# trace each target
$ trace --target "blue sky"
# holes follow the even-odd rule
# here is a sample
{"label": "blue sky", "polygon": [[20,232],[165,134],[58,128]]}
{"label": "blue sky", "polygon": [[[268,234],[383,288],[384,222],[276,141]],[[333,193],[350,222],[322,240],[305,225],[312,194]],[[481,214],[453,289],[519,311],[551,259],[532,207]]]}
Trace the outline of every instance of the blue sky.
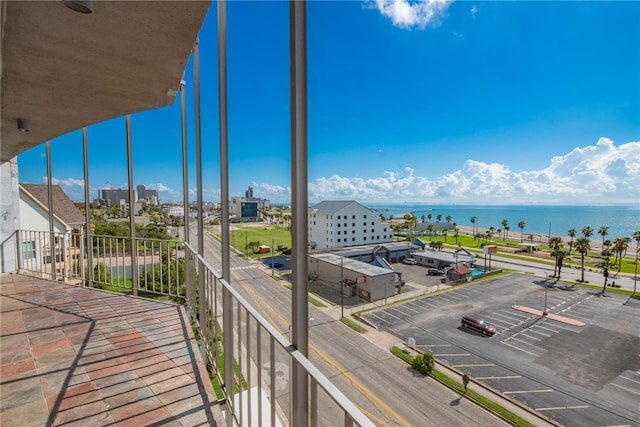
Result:
{"label": "blue sky", "polygon": [[[471,204],[557,204],[638,203],[640,199],[640,2],[430,2],[381,0],[377,1],[310,1],[308,7],[309,201],[344,199],[381,203],[408,202]],[[289,202],[290,178],[288,2],[280,1],[229,1],[227,9],[230,183],[230,195],[242,195],[250,184],[256,196],[279,202]],[[132,115],[134,182],[158,190],[162,202],[182,200],[180,97],[174,106]],[[214,3],[200,34],[204,200],[220,201],[219,170],[216,7]],[[99,187],[127,188],[126,146],[124,117],[89,127],[90,195],[96,198]],[[75,200],[83,200],[82,138],[80,130],[52,140],[52,177]],[[46,183],[45,145],[19,155],[20,182]],[[187,70],[189,118],[189,163],[195,164],[193,124],[193,73],[191,62]],[[190,167],[189,192],[195,194],[195,166]]]}

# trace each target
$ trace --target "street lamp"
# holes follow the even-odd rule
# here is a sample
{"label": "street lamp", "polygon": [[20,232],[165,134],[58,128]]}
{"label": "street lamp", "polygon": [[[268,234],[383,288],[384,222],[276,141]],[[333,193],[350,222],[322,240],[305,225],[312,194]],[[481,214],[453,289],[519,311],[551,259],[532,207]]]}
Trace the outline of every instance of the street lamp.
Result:
{"label": "street lamp", "polygon": [[272,238],[271,253],[272,254],[271,259],[271,276],[274,277],[274,238]]}

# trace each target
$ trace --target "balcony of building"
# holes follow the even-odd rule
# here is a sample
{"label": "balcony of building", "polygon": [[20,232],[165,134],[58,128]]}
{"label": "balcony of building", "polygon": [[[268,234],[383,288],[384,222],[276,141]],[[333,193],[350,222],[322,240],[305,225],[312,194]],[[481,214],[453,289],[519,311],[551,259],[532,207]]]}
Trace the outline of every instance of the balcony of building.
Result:
{"label": "balcony of building", "polygon": [[[129,216],[130,236],[102,236],[93,234],[88,209],[84,226],[70,231],[58,229],[52,197],[48,201],[48,226],[41,230],[21,227],[16,156],[29,148],[46,144],[49,188],[52,184],[50,139],[82,129],[86,208],[90,199],[88,187],[91,171],[87,157],[88,127],[111,118],[126,117],[129,184],[129,207],[135,204],[130,132],[131,114],[181,103],[183,125],[194,122],[196,146],[200,147],[198,107],[188,118],[183,96],[185,83],[199,88],[198,32],[207,14],[218,14],[218,86],[226,88],[226,2],[194,1],[136,2],[104,1],[24,2],[0,0],[2,45],[2,103],[0,279],[1,287],[1,425],[329,425],[371,425],[370,421],[308,360],[306,197],[306,3],[290,2],[292,106],[292,158],[298,159],[292,171],[292,237],[294,253],[290,333],[286,338],[230,285],[228,160],[221,155],[222,263],[214,268],[204,254],[202,221],[194,225],[194,234],[185,223],[183,245],[179,249],[166,242],[135,237],[133,216]],[[220,144],[224,151],[229,144],[226,132],[226,91],[220,90]],[[194,172],[184,163],[183,175],[196,175],[198,212],[202,212],[202,171],[199,157]],[[193,64],[193,76],[184,77],[187,64]],[[184,182],[186,206],[189,186]],[[197,106],[201,94],[194,88]]]}

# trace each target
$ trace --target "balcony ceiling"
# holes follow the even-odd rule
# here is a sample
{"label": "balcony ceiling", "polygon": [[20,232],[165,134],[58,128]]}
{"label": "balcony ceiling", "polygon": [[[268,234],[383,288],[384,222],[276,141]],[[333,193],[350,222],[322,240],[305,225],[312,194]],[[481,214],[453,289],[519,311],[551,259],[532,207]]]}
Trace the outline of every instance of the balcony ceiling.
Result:
{"label": "balcony ceiling", "polygon": [[[62,1],[0,1],[2,29],[1,70],[1,162],[7,161],[24,151],[51,139],[77,129],[115,117],[172,104],[191,51],[212,1],[95,1],[93,14],[82,14],[67,8]],[[17,119],[26,119],[30,125],[30,132],[19,132]]]}

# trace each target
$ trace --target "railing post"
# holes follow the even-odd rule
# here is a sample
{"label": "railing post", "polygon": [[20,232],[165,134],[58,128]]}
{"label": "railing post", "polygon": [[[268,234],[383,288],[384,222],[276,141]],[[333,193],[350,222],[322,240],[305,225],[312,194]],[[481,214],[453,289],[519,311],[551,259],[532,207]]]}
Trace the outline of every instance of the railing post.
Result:
{"label": "railing post", "polygon": [[[221,233],[222,265],[222,278],[231,284],[230,269],[229,224],[229,187],[228,164],[228,136],[227,85],[227,72],[226,21],[226,0],[219,0],[218,5],[218,64],[220,147],[220,171],[221,193]],[[224,368],[225,374],[225,393],[228,400],[227,407],[233,408],[234,373],[233,375],[233,300],[226,287],[223,287],[222,293],[223,317]],[[231,426],[233,422],[233,416],[227,416],[227,425]]]}
{"label": "railing post", "polygon": [[46,150],[47,174],[48,207],[47,205],[49,219],[49,245],[50,253],[51,275],[52,280],[56,281],[56,270],[55,249],[54,218],[52,194],[52,177],[51,154],[51,143],[50,140],[46,142]]}
{"label": "railing post", "polygon": [[[131,127],[131,115],[126,115],[126,131],[127,153],[128,176],[129,194],[129,223],[131,243],[131,270],[133,294],[134,296],[138,295],[139,274],[137,266],[137,243],[135,233],[135,223],[134,206],[135,202],[134,193],[133,165],[132,152]],[[122,275],[126,278],[124,270]],[[123,265],[123,271],[125,268],[124,263]]]}
{"label": "railing post", "polygon": [[[85,230],[87,266],[86,274],[87,280],[87,284],[91,287],[93,287],[93,271],[93,250],[91,230],[91,221],[90,203],[89,182],[88,137],[88,132],[86,126],[83,129],[83,152],[84,174],[84,187],[85,209]],[[83,286],[84,285],[85,272],[83,268],[82,272]],[[82,264],[84,267],[84,260]]]}
{"label": "railing post", "polygon": [[[291,137],[292,231],[292,324],[292,344],[303,356],[308,357],[308,226],[308,175],[307,118],[307,57],[306,0],[290,0],[290,27]],[[308,377],[303,367],[294,362],[292,380],[293,410],[292,426],[306,426],[309,421]]]}

